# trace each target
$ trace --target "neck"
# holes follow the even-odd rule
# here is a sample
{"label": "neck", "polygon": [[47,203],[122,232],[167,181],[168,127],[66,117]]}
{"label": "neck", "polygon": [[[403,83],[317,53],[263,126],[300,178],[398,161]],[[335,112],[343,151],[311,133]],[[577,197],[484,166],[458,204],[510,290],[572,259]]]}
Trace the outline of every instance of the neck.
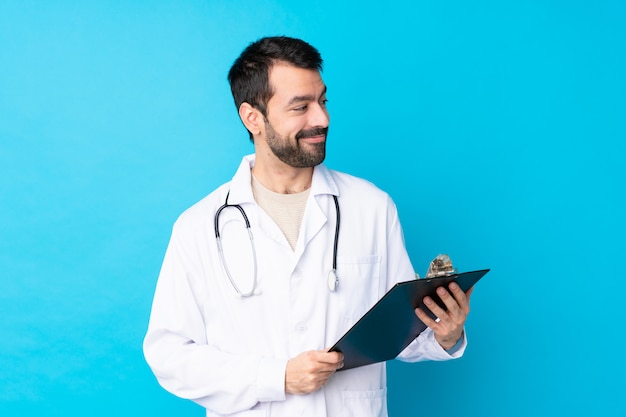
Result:
{"label": "neck", "polygon": [[313,168],[298,168],[292,167],[275,158],[264,158],[257,152],[255,164],[252,169],[252,173],[263,186],[274,192],[282,194],[293,194],[302,192],[310,188],[312,180]]}

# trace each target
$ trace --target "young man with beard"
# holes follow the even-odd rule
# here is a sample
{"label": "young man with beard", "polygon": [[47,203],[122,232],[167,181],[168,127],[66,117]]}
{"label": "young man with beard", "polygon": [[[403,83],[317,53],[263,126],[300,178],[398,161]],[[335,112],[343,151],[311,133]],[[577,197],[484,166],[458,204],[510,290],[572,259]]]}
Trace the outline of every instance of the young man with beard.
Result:
{"label": "young man with beard", "polygon": [[[207,416],[386,416],[386,374],[384,362],[341,371],[343,356],[327,349],[397,282],[414,279],[414,272],[405,248],[396,208],[389,196],[367,181],[328,169],[323,164],[329,121],[325,85],[321,77],[322,60],[317,50],[302,40],[285,37],[271,37],[258,40],[247,47],[233,65],[228,76],[238,113],[254,144],[255,154],[244,157],[234,177],[181,215],[174,227],[157,285],[144,350],[146,358],[162,386],[177,396],[190,399],[207,408]],[[397,357],[404,361],[445,360],[462,356],[466,344],[463,328],[469,309],[469,296],[452,283],[449,289],[438,289],[449,311],[425,300],[439,320],[433,322],[421,309],[415,312],[429,327]]]}

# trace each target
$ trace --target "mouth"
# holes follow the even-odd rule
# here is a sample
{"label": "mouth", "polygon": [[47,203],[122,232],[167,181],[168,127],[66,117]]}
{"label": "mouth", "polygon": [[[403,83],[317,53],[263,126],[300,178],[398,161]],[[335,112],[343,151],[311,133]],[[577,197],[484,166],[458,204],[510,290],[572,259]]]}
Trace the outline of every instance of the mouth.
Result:
{"label": "mouth", "polygon": [[303,141],[309,143],[316,143],[325,142],[327,134],[328,128],[315,128],[313,129],[300,131],[296,136],[297,141]]}
{"label": "mouth", "polygon": [[317,136],[303,137],[298,140],[308,143],[318,143],[325,142],[326,140],[326,135],[319,135]]}

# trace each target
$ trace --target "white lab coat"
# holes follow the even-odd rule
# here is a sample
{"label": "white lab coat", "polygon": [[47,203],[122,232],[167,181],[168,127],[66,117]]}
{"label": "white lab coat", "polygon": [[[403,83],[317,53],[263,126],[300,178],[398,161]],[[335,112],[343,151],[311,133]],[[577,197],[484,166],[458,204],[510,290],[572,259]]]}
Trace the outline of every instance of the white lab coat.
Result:
{"label": "white lab coat", "polygon": [[[376,302],[395,282],[414,279],[414,272],[404,246],[402,232],[395,206],[389,196],[367,181],[328,169],[323,165],[316,167],[295,252],[278,227],[255,202],[252,194],[250,171],[255,159],[253,155],[245,157],[233,179],[184,212],[175,224],[156,288],[148,330],[144,343],[145,356],[160,384],[175,395],[192,400],[207,408],[207,416],[329,416],[387,416],[385,363],[336,372],[322,389],[308,395],[287,395],[284,391],[285,362],[304,351],[328,348]],[[258,265],[258,286],[263,293],[247,298],[238,297],[220,263],[214,230],[214,215],[228,195],[229,204],[241,204],[251,224]],[[245,292],[251,288],[253,254],[242,216],[236,208],[228,208],[220,215],[220,228],[227,264],[236,283]],[[409,361],[450,359],[462,355],[466,343],[452,356],[445,352],[434,339],[432,332],[428,329],[402,352],[398,359]],[[332,251],[336,218],[332,194],[338,196],[341,212],[337,267],[339,283],[335,292],[328,291],[327,276],[332,267]]]}

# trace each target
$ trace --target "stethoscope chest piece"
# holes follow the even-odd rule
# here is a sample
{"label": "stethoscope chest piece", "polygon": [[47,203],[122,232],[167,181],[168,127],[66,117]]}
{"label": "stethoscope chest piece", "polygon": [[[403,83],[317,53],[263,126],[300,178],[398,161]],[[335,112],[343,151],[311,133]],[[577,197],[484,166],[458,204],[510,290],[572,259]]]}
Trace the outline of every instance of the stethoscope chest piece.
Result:
{"label": "stethoscope chest piece", "polygon": [[339,283],[339,280],[335,270],[334,269],[329,272],[328,280],[328,284],[329,290],[334,293]]}

